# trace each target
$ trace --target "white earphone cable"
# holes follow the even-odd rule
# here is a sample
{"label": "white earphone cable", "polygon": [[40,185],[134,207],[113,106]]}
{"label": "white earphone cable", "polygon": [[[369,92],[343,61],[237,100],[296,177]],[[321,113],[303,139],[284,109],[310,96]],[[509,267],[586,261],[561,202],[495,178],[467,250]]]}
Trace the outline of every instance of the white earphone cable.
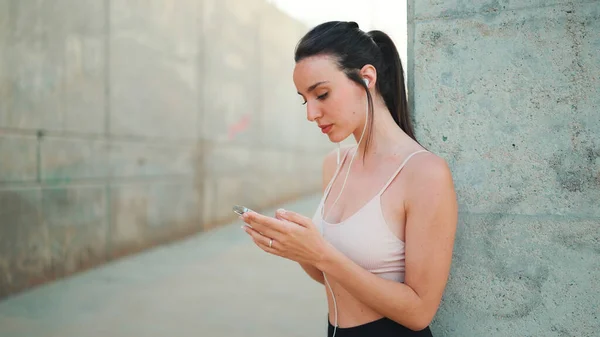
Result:
{"label": "white earphone cable", "polygon": [[[345,178],[339,193],[333,204],[330,206],[329,211],[333,208],[339,199],[342,193],[348,178],[352,164],[362,140],[365,133],[368,120],[368,102],[367,100],[366,117],[365,122],[361,136],[357,144],[356,149],[353,154],[350,162],[348,168]],[[323,271],[324,280],[330,291],[332,298],[334,306],[334,331],[332,337],[335,337],[336,330],[338,326],[337,303],[332,289],[328,281],[324,272]],[[338,146],[338,167],[340,164],[340,150]],[[325,206],[323,201],[323,212]],[[365,80],[367,85],[368,87],[368,82],[369,81]],[[325,219],[325,215],[323,215],[322,219]]]}

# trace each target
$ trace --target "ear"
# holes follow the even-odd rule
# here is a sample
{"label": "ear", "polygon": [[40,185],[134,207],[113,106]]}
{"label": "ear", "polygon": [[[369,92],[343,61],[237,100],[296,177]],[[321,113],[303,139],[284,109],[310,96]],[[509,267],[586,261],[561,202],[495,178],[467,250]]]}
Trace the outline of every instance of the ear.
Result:
{"label": "ear", "polygon": [[359,73],[362,78],[367,80],[369,81],[368,88],[372,88],[375,86],[377,78],[377,72],[375,67],[370,64],[365,64],[361,69]]}

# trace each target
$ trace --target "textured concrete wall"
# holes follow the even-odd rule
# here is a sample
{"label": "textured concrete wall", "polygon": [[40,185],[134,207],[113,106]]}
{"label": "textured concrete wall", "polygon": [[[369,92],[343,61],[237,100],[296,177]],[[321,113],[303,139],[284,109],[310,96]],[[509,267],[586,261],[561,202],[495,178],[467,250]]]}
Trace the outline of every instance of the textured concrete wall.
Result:
{"label": "textured concrete wall", "polygon": [[0,297],[16,291],[146,247],[209,228],[233,217],[231,205],[238,202],[257,209],[319,189],[321,157],[329,146],[317,128],[309,126],[292,81],[293,47],[307,29],[261,0],[241,1],[206,0],[156,1],[87,1],[75,0],[41,1],[0,0]]}
{"label": "textured concrete wall", "polygon": [[419,137],[425,144],[448,160],[452,167],[460,200],[460,220],[451,279],[441,308],[434,322],[436,336],[597,336],[600,329],[599,289],[600,269],[600,84],[600,1],[411,1],[409,5],[409,88],[414,106]]}

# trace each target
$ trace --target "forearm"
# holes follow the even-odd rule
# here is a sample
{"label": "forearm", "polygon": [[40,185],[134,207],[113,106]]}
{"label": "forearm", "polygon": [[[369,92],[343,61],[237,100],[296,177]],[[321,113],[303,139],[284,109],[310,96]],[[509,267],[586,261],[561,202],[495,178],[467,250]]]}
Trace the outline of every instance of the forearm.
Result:
{"label": "forearm", "polygon": [[324,284],[324,277],[322,271],[312,265],[303,263],[299,263],[303,270],[314,280],[322,284]]}
{"label": "forearm", "polygon": [[425,308],[423,301],[413,289],[405,284],[381,278],[365,270],[335,249],[330,249],[321,262],[317,263],[317,268],[325,272],[328,278],[332,278],[357,299],[377,312],[415,331],[421,330],[428,325],[432,317]]}

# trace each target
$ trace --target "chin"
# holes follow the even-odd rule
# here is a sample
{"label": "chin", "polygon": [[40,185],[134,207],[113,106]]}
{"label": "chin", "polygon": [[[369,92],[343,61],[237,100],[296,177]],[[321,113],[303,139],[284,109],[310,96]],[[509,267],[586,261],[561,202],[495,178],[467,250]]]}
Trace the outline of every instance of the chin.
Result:
{"label": "chin", "polygon": [[334,143],[339,143],[345,140],[351,134],[344,134],[337,132],[333,132],[328,134],[329,140]]}

